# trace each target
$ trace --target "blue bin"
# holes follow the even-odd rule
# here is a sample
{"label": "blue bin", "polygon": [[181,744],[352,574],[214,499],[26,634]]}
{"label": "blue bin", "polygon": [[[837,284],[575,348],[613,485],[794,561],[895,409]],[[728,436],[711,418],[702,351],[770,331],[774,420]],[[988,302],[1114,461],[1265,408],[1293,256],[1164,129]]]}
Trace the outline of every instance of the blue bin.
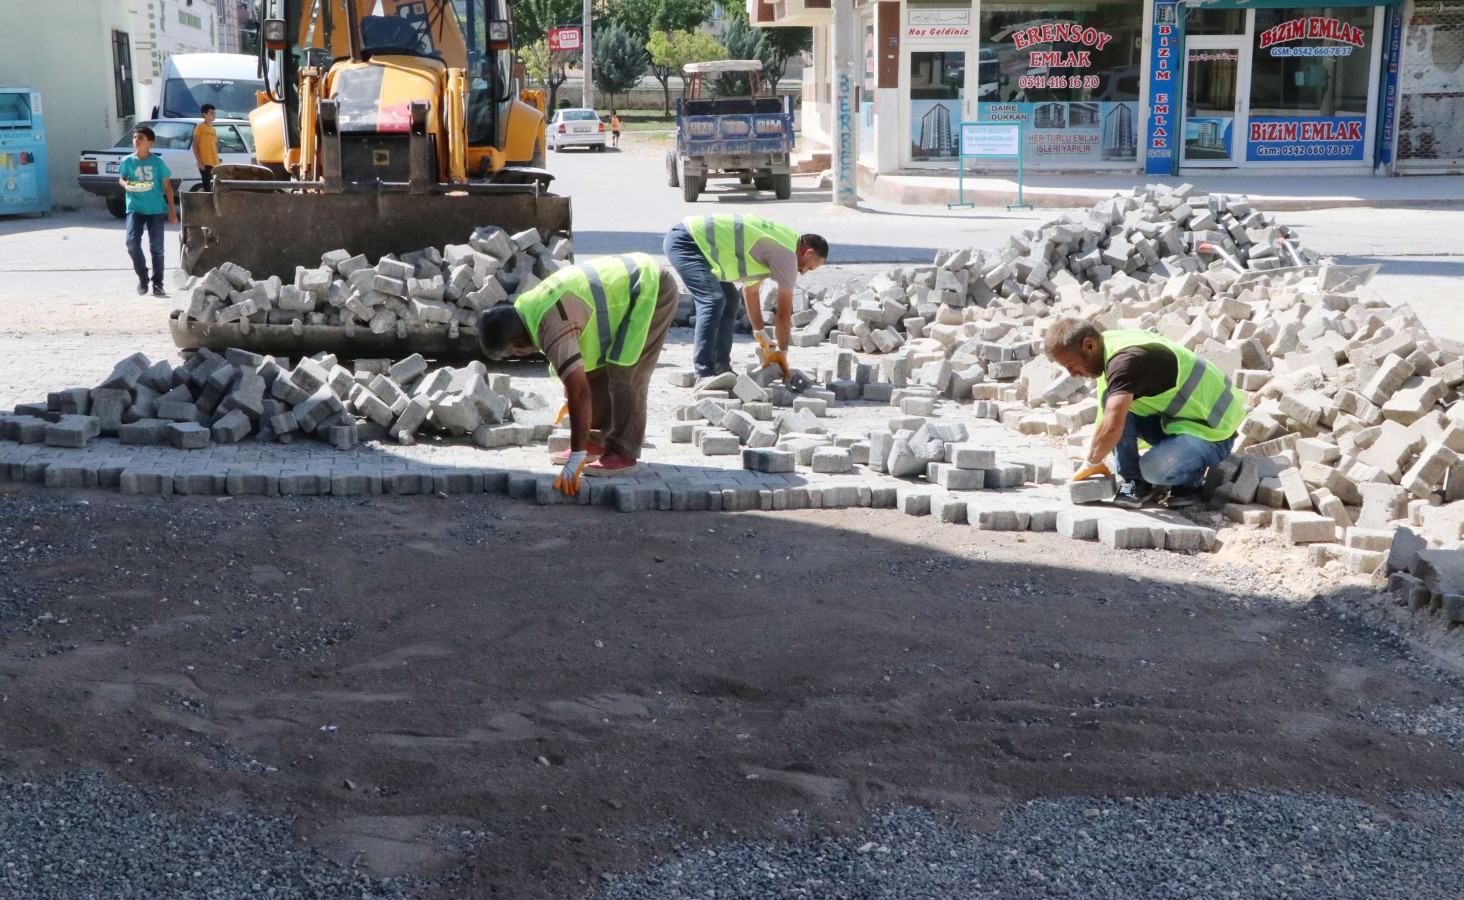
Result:
{"label": "blue bin", "polygon": [[49,214],[51,206],[41,98],[39,93],[29,88],[0,86],[0,215],[35,213]]}

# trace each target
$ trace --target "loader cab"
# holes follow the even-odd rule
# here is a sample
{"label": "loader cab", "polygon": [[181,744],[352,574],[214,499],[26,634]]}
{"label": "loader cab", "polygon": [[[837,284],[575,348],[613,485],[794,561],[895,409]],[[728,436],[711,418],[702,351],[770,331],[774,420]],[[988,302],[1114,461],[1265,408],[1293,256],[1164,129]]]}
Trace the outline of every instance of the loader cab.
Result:
{"label": "loader cab", "polygon": [[[283,128],[287,148],[300,147],[300,72],[315,67],[337,79],[349,65],[373,64],[374,71],[347,77],[353,96],[342,96],[343,105],[358,107],[354,128],[373,128],[371,107],[402,100],[379,95],[370,88],[381,83],[381,65],[389,62],[392,69],[464,70],[466,83],[464,108],[468,148],[503,149],[508,139],[508,111],[513,99],[510,11],[506,0],[265,0],[268,17],[281,20],[290,45],[277,59],[267,60],[270,99],[284,103]],[[439,115],[440,90],[427,98]],[[352,57],[353,22],[358,44]]]}

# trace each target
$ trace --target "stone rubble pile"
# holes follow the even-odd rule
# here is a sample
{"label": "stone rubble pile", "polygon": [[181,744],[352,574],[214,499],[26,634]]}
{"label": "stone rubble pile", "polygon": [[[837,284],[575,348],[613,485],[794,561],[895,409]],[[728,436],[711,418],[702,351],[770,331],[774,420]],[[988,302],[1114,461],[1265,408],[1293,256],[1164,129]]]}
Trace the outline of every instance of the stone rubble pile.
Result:
{"label": "stone rubble pile", "polygon": [[828,340],[843,348],[869,353],[893,353],[910,341],[924,339],[944,350],[963,383],[1014,381],[1029,355],[1012,324],[1044,317],[1054,306],[1101,306],[1171,284],[1171,296],[1189,297],[1205,288],[1217,293],[1244,274],[1315,262],[1315,255],[1300,249],[1289,230],[1242,198],[1198,194],[1192,186],[1150,186],[1103,201],[1084,212],[1066,214],[1016,234],[1002,248],[941,250],[931,266],[904,269],[828,291],[801,296],[794,318],[794,346],[811,347]]}
{"label": "stone rubble pile", "polygon": [[531,228],[512,236],[500,228],[489,226],[477,228],[466,243],[383,257],[372,266],[365,256],[338,250],[324,254],[318,268],[297,267],[293,284],[285,284],[277,277],[256,281],[248,270],[229,262],[185,283],[187,302],[179,310],[180,316],[205,324],[236,324],[246,332],[251,325],[331,326],[405,338],[409,329],[419,326],[446,326],[450,337],[475,326],[482,310],[513,299],[571,260],[572,242],[566,235],[554,235],[546,246],[537,230]]}
{"label": "stone rubble pile", "polygon": [[287,362],[233,348],[220,355],[204,348],[178,367],[166,360],[153,363],[141,352],[121,361],[99,386],[51,392],[45,403],[21,404],[9,415],[0,414],[0,439],[80,449],[99,437],[114,437],[126,445],[169,445],[188,450],[247,440],[288,442],[309,434],[342,450],[361,440],[391,440],[410,445],[421,428],[453,436],[470,436],[477,445],[489,448],[542,441],[550,429],[543,413],[548,404],[539,394],[514,390],[507,375],[491,375],[479,361],[460,368],[432,368],[418,353],[400,361],[359,359],[350,371],[327,353],[301,360],[291,369]]}

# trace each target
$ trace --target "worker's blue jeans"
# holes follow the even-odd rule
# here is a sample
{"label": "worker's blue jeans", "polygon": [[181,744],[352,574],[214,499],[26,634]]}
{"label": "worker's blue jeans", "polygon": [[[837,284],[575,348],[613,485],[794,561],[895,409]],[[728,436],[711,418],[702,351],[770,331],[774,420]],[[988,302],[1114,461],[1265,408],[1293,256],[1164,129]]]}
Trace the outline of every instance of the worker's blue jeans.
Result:
{"label": "worker's blue jeans", "polygon": [[731,353],[741,296],[735,284],[717,280],[706,257],[684,226],[679,224],[667,233],[663,246],[667,259],[677,271],[693,299],[695,314],[693,365],[698,378],[731,370]]}
{"label": "worker's blue jeans", "polygon": [[[1143,481],[1152,485],[1201,486],[1206,468],[1217,464],[1229,455],[1234,442],[1233,437],[1216,443],[1193,435],[1172,435],[1164,433],[1159,416],[1143,416],[1129,413],[1126,417],[1122,436],[1115,450],[1119,476],[1128,481]],[[1152,448],[1140,457],[1138,446],[1140,438]]]}
{"label": "worker's blue jeans", "polygon": [[162,286],[164,278],[164,245],[165,227],[168,217],[166,213],[152,214],[130,212],[126,213],[126,247],[141,285],[150,280],[147,264],[141,249],[142,232],[146,229],[149,239],[153,271],[152,284]]}

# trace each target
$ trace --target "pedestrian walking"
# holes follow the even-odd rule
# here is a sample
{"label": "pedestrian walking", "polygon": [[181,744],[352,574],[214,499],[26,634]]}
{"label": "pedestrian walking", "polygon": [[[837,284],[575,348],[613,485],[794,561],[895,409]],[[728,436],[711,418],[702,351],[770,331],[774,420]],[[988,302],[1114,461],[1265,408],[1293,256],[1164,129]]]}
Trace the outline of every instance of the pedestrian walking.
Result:
{"label": "pedestrian walking", "polygon": [[141,248],[141,240],[144,230],[148,234],[152,265],[151,291],[154,297],[167,297],[163,285],[165,224],[177,224],[170,169],[162,158],[151,151],[157,137],[149,126],[138,126],[133,129],[132,138],[134,153],[123,159],[119,167],[119,180],[125,191],[126,227],[126,246],[138,278],[137,295],[146,295],[149,289],[149,270]]}
{"label": "pedestrian walking", "polygon": [[[766,364],[778,366],[786,379],[789,371],[786,354],[790,344],[793,292],[798,276],[820,267],[828,256],[828,241],[816,234],[800,234],[787,226],[753,215],[722,214],[688,217],[667,233],[662,248],[693,298],[695,308],[694,367],[698,379],[732,371],[731,356],[738,305],[737,281],[743,282],[742,296],[756,339],[766,355]],[[761,281],[770,276],[778,288],[773,335],[766,332],[759,296]]]}
{"label": "pedestrian walking", "polygon": [[204,121],[195,127],[192,138],[192,148],[201,176],[202,191],[212,191],[213,169],[220,164],[217,132],[213,124],[216,117],[216,107],[211,104],[204,104],[201,108]]}
{"label": "pedestrian walking", "polygon": [[621,132],[621,121],[616,111],[612,110],[611,120],[612,140],[612,147],[618,150]]}
{"label": "pedestrian walking", "polygon": [[570,449],[551,456],[563,467],[554,487],[569,497],[578,493],[581,474],[595,478],[635,473],[644,443],[649,383],[679,302],[679,290],[673,273],[644,252],[593,258],[562,268],[509,304],[501,304],[484,311],[479,322],[479,346],[484,356],[494,360],[542,352],[563,384],[570,422]]}

